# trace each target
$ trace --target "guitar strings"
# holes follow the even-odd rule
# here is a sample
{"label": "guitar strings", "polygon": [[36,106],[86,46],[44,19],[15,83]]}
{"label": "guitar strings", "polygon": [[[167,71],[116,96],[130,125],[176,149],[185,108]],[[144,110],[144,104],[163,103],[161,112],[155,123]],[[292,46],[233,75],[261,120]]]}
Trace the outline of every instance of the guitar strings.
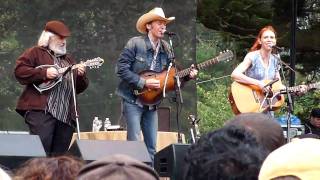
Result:
{"label": "guitar strings", "polygon": [[196,85],[201,84],[208,82],[209,82],[221,79],[226,78],[232,76],[230,75],[224,75],[226,76],[216,77],[215,79],[215,77],[208,80],[200,81],[196,82]]}

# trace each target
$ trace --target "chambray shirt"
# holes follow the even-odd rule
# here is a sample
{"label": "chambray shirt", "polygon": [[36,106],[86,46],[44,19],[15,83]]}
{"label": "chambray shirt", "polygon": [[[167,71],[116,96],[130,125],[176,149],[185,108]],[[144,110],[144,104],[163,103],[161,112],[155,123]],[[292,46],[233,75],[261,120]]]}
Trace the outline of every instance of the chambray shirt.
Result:
{"label": "chambray shirt", "polygon": [[260,52],[259,54],[259,50],[255,51],[253,51],[248,53],[245,57],[245,59],[249,58],[250,59],[252,63],[245,73],[247,76],[258,80],[271,80],[276,78],[276,74],[278,73],[278,61],[274,55],[270,55],[269,63],[268,67],[265,68],[262,63],[263,62]]}
{"label": "chambray shirt", "polygon": [[[116,68],[116,72],[119,78],[120,78],[120,82],[116,91],[116,94],[123,98],[125,100],[130,103],[136,103],[137,97],[133,94],[134,90],[138,90],[143,89],[145,82],[138,74],[145,70],[150,70],[151,63],[153,59],[154,51],[148,36],[137,36],[139,37],[134,37],[129,40],[126,45],[119,57],[118,62]],[[166,69],[169,64],[169,60],[168,49],[167,47],[169,47],[168,43],[161,39],[161,46],[156,61],[157,63],[154,71],[160,72],[164,69]]]}

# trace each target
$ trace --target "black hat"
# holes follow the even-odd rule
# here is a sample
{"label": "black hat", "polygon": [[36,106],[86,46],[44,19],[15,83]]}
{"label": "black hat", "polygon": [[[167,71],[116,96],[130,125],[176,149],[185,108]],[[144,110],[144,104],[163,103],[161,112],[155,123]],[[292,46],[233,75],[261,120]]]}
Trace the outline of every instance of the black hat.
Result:
{"label": "black hat", "polygon": [[320,118],[320,108],[314,108],[313,110],[312,108],[311,115],[313,117]]}
{"label": "black hat", "polygon": [[45,28],[44,30],[49,31],[53,33],[63,37],[67,37],[71,34],[69,29],[63,22],[55,20],[51,21],[50,21],[46,23]]}

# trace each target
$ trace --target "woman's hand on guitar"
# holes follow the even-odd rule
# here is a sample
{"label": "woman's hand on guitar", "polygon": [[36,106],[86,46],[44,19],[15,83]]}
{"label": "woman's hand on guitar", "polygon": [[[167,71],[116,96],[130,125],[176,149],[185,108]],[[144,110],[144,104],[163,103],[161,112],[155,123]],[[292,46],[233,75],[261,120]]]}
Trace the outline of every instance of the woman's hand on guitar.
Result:
{"label": "woman's hand on guitar", "polygon": [[53,67],[49,67],[48,69],[47,67],[46,73],[46,77],[49,79],[56,79],[54,78],[58,77],[59,73],[57,69]]}
{"label": "woman's hand on guitar", "polygon": [[84,63],[82,62],[79,64],[77,64],[77,74],[80,76],[84,75],[86,71],[86,67]]}
{"label": "woman's hand on guitar", "polygon": [[296,94],[299,96],[303,95],[308,91],[308,87],[305,85],[299,85],[298,88],[299,86],[299,90]]}
{"label": "woman's hand on guitar", "polygon": [[269,85],[265,84],[265,82],[261,81],[259,81],[258,85],[260,89],[261,89],[264,94],[269,94],[269,95],[273,93],[271,93],[272,91],[272,87]]}
{"label": "woman's hand on guitar", "polygon": [[147,79],[145,85],[145,87],[152,89],[159,89],[160,87],[160,80],[154,79]]}
{"label": "woman's hand on guitar", "polygon": [[198,71],[195,67],[193,63],[190,67],[191,69],[191,70],[189,74],[189,76],[192,80],[193,79],[197,76]]}

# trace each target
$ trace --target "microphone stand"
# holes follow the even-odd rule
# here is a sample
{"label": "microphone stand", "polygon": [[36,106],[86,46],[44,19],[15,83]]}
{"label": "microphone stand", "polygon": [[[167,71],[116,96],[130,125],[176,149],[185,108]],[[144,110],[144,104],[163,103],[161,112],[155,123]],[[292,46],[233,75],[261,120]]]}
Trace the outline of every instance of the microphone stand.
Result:
{"label": "microphone stand", "polygon": [[[282,93],[287,95],[287,104],[286,108],[287,112],[286,118],[287,128],[287,134],[286,132],[287,140],[288,144],[291,140],[290,133],[291,135],[291,114],[293,111],[293,103],[292,98],[287,86],[285,86],[285,89]],[[282,62],[282,61],[278,55],[272,54],[278,61],[278,65],[281,73],[284,84],[287,84],[284,73],[283,66],[282,67],[283,63],[285,66],[286,64]],[[295,71],[290,67],[289,69]]]}
{"label": "microphone stand", "polygon": [[72,91],[73,98],[74,110],[76,118],[76,122],[77,136],[78,140],[80,140],[80,133],[79,120],[79,116],[77,110],[76,92],[75,87],[74,78],[73,73],[74,75],[72,68],[71,69],[70,73],[71,75]]}
{"label": "microphone stand", "polygon": [[[176,101],[176,120],[177,124],[178,138],[178,143],[182,143],[182,139],[180,131],[179,111],[179,105],[182,104],[183,104],[183,100],[181,90],[181,84],[179,76],[178,76],[176,72],[175,77],[175,83]],[[166,79],[167,81],[167,78],[169,71],[170,70],[172,65],[174,66],[175,70],[176,71],[177,71],[177,68],[175,60],[174,50],[172,40],[172,36],[175,34],[168,34],[170,49],[169,59],[171,59],[171,61],[167,72]],[[179,95],[180,102],[178,102],[177,98]],[[166,85],[165,83],[165,87],[164,87],[165,89]],[[166,81],[164,82],[166,83]]]}

